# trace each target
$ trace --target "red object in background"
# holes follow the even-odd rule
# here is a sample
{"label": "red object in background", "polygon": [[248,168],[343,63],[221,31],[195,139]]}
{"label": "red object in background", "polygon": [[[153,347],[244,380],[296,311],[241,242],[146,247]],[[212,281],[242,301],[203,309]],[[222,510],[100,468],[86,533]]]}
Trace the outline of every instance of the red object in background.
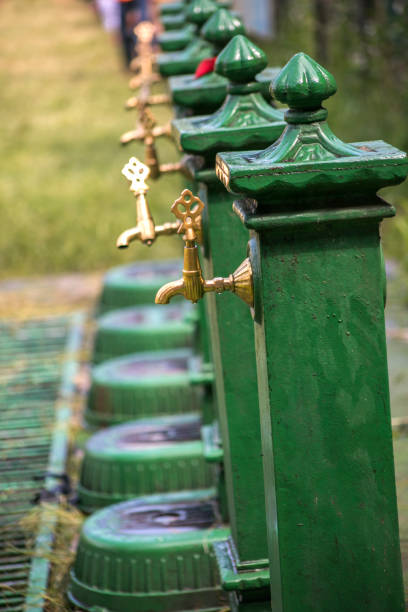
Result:
{"label": "red object in background", "polygon": [[197,68],[195,72],[195,78],[198,78],[207,74],[214,71],[214,68],[217,57],[211,57],[213,58],[208,58],[201,61]]}

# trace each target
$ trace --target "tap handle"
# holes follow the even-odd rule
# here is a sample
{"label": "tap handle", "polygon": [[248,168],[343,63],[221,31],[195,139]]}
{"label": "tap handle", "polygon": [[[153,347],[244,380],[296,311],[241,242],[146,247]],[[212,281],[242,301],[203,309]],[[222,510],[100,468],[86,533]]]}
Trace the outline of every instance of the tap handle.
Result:
{"label": "tap handle", "polygon": [[151,45],[155,34],[156,28],[152,22],[148,21],[140,21],[134,29],[134,33],[137,38],[139,43],[145,44],[147,45]]}
{"label": "tap handle", "polygon": [[122,170],[122,174],[130,181],[130,190],[135,195],[136,201],[136,226],[122,232],[118,238],[116,244],[118,248],[127,248],[132,241],[139,240],[147,246],[151,246],[157,237],[161,235],[170,235],[176,233],[179,226],[179,222],[171,223],[165,223],[156,227],[147,201],[146,194],[149,188],[146,182],[151,173],[151,169],[136,158],[132,157]]}
{"label": "tap handle", "polygon": [[156,126],[156,120],[152,112],[148,107],[144,107],[141,116],[140,120],[143,127],[144,133],[145,159],[146,165],[150,168],[151,172],[150,177],[153,179],[157,179],[162,175],[168,173],[181,172],[185,172],[185,167],[183,161],[161,164],[160,163],[158,154],[155,145],[155,138],[159,135],[165,134],[169,135],[171,131],[171,126],[169,125],[162,128]]}
{"label": "tap handle", "polygon": [[[130,181],[130,190],[135,195],[136,201],[136,209],[137,227],[132,229],[133,239],[138,239],[145,244],[149,246],[154,242],[156,236],[154,221],[146,198],[146,194],[149,188],[145,181],[150,174],[150,169],[136,158],[132,157],[122,170],[122,174]],[[118,246],[123,247],[124,245],[119,241]]]}
{"label": "tap handle", "polygon": [[146,181],[150,174],[150,168],[134,157],[131,157],[128,162],[122,169],[122,174],[129,180],[130,184],[130,190],[135,196],[147,192],[149,188],[145,181]]}
{"label": "tap handle", "polygon": [[198,241],[201,228],[201,214],[204,208],[204,204],[199,197],[194,195],[189,189],[184,189],[178,199],[177,198],[171,207],[171,210],[180,222],[178,233],[183,233],[186,241],[193,242]]}

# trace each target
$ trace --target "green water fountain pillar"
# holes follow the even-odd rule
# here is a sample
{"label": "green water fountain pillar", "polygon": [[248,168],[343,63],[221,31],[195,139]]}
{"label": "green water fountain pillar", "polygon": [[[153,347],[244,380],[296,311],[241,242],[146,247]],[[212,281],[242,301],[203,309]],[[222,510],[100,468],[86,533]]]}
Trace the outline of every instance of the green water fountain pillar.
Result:
{"label": "green water fountain pillar", "polygon": [[404,610],[389,399],[379,224],[383,219],[394,215],[394,209],[376,194],[380,188],[402,182],[408,173],[407,155],[382,141],[345,144],[330,131],[321,102],[336,92],[334,76],[301,52],[292,58],[272,85],[277,99],[288,104],[287,126],[280,140],[263,151],[218,154],[217,175],[231,192],[243,195],[233,205],[244,226],[250,230],[248,288],[254,289],[251,301],[254,320],[264,472],[272,605],[274,612],[350,611],[393,612]]}
{"label": "green water fountain pillar", "polygon": [[[269,582],[263,477],[257,391],[257,382],[253,322],[248,306],[238,302],[234,296],[215,297],[215,292],[222,289],[213,284],[200,294],[185,292],[183,296],[194,301],[205,296],[211,336],[212,353],[215,371],[218,413],[220,430],[223,450],[228,506],[232,536],[220,545],[236,570],[235,574],[222,571],[221,578],[241,601],[254,603],[268,598]],[[228,148],[258,147],[278,139],[286,125],[283,119],[283,113],[267,103],[262,96],[260,83],[255,80],[256,75],[265,68],[267,61],[264,53],[246,37],[239,35],[233,38],[219,55],[216,65],[217,74],[228,80],[229,94],[220,110],[211,115],[173,121],[174,135],[184,153],[191,154],[187,165],[205,208],[197,211],[193,200],[187,213],[188,218],[195,220],[195,215],[202,214],[203,258],[206,278],[224,276],[239,266],[248,241],[248,230],[239,223],[232,209],[234,199],[217,179],[214,170],[215,157],[218,150]],[[156,301],[166,303],[180,287],[171,283],[158,294]],[[185,208],[185,194],[172,208],[177,218],[184,218],[182,212]],[[189,257],[192,252],[186,247],[184,256]],[[189,264],[185,259],[183,275]]]}
{"label": "green water fountain pillar", "polygon": [[[227,94],[227,86],[228,82],[226,78],[209,69],[207,73],[199,77],[194,74],[180,74],[169,78],[169,87],[172,101],[180,107],[190,109],[193,114],[204,114],[213,112],[221,106]],[[201,34],[207,42],[214,46],[213,56],[217,55],[229,41],[236,35],[246,33],[242,21],[226,9],[219,9],[208,19],[201,30]]]}

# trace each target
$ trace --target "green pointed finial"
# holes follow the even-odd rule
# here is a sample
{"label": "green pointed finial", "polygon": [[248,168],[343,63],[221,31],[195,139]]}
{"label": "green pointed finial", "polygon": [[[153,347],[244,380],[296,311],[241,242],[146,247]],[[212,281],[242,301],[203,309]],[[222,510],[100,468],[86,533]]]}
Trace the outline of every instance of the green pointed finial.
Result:
{"label": "green pointed finial", "polygon": [[247,83],[253,80],[256,75],[267,66],[267,61],[266,56],[260,48],[243,35],[236,35],[228,44],[218,56],[215,67],[216,72],[234,82],[239,83]]}
{"label": "green pointed finial", "polygon": [[[271,87],[276,99],[286,104],[295,111],[318,111],[321,107],[322,101],[333,95],[337,90],[336,82],[333,76],[307,54],[301,52],[294,55],[284,67],[273,82]],[[327,117],[327,112],[323,109],[325,113],[319,113],[319,119]],[[290,119],[290,111],[287,118]]]}
{"label": "green pointed finial", "polygon": [[196,24],[199,26],[203,25],[213,14],[217,11],[218,7],[217,3],[212,0],[193,0],[188,6],[186,14],[186,17],[189,22]]}
{"label": "green pointed finial", "polygon": [[241,20],[229,11],[221,8],[214,13],[202,28],[201,33],[204,38],[218,47],[222,48],[236,35],[245,33],[245,29]]}

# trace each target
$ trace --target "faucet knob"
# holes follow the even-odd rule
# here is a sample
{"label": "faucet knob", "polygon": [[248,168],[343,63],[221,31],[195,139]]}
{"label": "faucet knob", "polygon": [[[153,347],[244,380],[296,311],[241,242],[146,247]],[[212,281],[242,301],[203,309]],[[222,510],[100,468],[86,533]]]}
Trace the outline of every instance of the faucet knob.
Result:
{"label": "faucet knob", "polygon": [[139,160],[135,157],[131,157],[128,162],[122,169],[122,174],[128,179],[131,184],[129,189],[136,195],[147,192],[149,188],[145,181],[149,177],[150,173],[149,167],[144,164]]}
{"label": "faucet knob", "polygon": [[156,31],[156,26],[152,22],[148,21],[140,21],[134,28],[134,33],[138,40],[139,44],[151,45]]}
{"label": "faucet knob", "polygon": [[171,207],[172,212],[180,221],[178,233],[183,233],[185,240],[192,241],[200,241],[201,233],[201,213],[204,208],[204,204],[200,198],[196,196],[188,189],[184,189],[178,199],[177,198]]}

